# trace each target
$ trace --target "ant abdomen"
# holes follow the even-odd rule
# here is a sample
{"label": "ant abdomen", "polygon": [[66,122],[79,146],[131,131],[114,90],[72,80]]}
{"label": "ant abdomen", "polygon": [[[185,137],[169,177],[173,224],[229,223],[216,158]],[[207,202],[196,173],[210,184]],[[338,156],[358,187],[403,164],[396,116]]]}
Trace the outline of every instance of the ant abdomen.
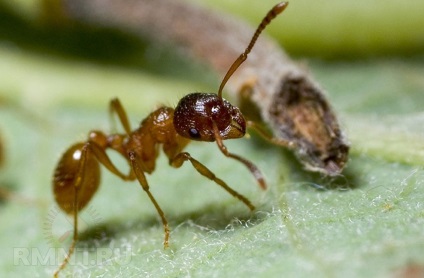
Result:
{"label": "ant abdomen", "polygon": [[[77,209],[79,211],[87,205],[98,188],[100,183],[100,165],[96,158],[87,151],[86,154],[85,166],[83,170],[80,169],[80,163],[85,143],[78,143],[71,146],[62,156],[55,170],[53,180],[53,189],[56,202],[62,210],[68,214],[74,214],[75,191],[77,190],[78,194],[77,197],[78,202]],[[77,189],[75,186],[78,175],[81,180]],[[78,173],[82,171],[85,173]]]}
{"label": "ant abdomen", "polygon": [[234,106],[226,100],[213,93],[191,93],[180,100],[174,112],[174,126],[179,135],[194,140],[211,142],[216,140],[214,129],[215,125],[222,139],[232,139],[244,137],[246,130],[246,122],[238,107]]}

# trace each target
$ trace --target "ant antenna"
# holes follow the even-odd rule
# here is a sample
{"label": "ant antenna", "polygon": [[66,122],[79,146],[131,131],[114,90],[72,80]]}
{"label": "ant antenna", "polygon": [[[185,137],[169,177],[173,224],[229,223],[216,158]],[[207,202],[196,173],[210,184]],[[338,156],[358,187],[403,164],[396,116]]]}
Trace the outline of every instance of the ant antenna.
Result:
{"label": "ant antenna", "polygon": [[231,66],[222,81],[218,91],[218,97],[222,100],[222,91],[225,85],[229,79],[232,75],[238,68],[247,58],[248,54],[250,53],[258,38],[261,33],[270,22],[284,10],[288,6],[288,2],[281,2],[273,7],[267,14],[259,25],[254,34],[248,46],[245,50],[235,61]]}

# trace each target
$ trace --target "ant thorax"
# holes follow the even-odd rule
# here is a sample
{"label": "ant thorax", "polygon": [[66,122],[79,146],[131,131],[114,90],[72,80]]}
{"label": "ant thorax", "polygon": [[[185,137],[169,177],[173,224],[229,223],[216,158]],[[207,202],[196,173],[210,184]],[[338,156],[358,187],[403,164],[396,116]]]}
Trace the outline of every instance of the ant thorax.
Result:
{"label": "ant thorax", "polygon": [[191,93],[180,100],[174,112],[174,127],[178,134],[186,138],[194,140],[211,142],[216,140],[215,127],[222,139],[233,139],[243,137],[246,131],[246,122],[242,114],[239,109],[226,100],[213,93]]}
{"label": "ant thorax", "polygon": [[163,149],[168,157],[173,157],[178,153],[188,144],[188,140],[178,135],[173,126],[173,115],[174,111],[172,108],[163,106],[149,114],[141,123],[139,127],[130,134],[123,147],[124,149],[124,153],[126,153],[130,150],[136,153],[140,160],[143,171],[150,173],[154,172],[156,159],[159,154],[159,145],[163,145]]}

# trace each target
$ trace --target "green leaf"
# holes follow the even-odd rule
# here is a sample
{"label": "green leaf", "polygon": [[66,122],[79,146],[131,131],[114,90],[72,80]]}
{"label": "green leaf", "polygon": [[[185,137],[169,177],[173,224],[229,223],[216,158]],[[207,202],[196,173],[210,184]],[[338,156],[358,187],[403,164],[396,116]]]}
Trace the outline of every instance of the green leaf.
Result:
{"label": "green leaf", "polygon": [[[61,276],[152,277],[312,277],[387,277],[410,265],[424,265],[424,185],[424,116],[422,109],[424,102],[424,59],[391,59],[350,62],[334,62],[312,61],[310,65],[312,72],[326,89],[351,142],[352,150],[348,166],[343,176],[333,180],[306,172],[289,152],[268,144],[257,138],[234,140],[226,143],[229,149],[253,161],[264,171],[269,187],[265,193],[259,189],[245,168],[232,160],[225,159],[214,144],[194,143],[186,147],[188,151],[239,192],[245,195],[258,207],[251,215],[246,207],[214,184],[200,176],[188,164],[179,169],[169,167],[163,155],[159,158],[156,171],[147,177],[152,191],[166,214],[171,228],[170,248],[163,250],[163,228],[155,210],[144,192],[136,182],[124,182],[103,169],[101,187],[89,207],[81,213],[80,238],[75,256]],[[49,44],[3,36],[0,42],[0,136],[5,147],[5,159],[0,178],[1,188],[10,194],[0,202],[0,272],[1,276],[50,276],[60,263],[63,252],[69,246],[72,224],[55,206],[51,188],[51,179],[55,165],[66,148],[75,142],[84,140],[90,129],[110,130],[107,108],[111,97],[119,97],[129,114],[133,127],[159,104],[175,105],[179,98],[189,92],[201,90],[214,91],[219,82],[217,76],[207,77],[198,73],[197,65],[189,65],[170,54],[164,71],[98,58],[90,58]],[[121,158],[111,152],[111,157],[123,171],[128,167]],[[143,65],[143,55],[135,51],[125,58],[138,57]],[[182,76],[174,75],[172,67],[188,73]],[[117,38],[109,33],[96,38]]]}

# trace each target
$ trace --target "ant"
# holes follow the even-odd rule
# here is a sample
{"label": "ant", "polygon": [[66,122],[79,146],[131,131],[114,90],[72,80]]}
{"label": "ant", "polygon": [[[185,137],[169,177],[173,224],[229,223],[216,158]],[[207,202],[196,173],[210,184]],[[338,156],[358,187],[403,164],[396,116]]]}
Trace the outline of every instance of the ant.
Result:
{"label": "ant", "polygon": [[[106,134],[97,130],[90,131],[87,141],[73,144],[62,156],[54,172],[53,183],[53,189],[56,202],[62,210],[73,217],[74,224],[73,239],[66,256],[54,274],[55,278],[66,267],[74,251],[78,236],[78,212],[84,208],[92,198],[99,186],[100,180],[100,164],[125,181],[137,180],[152,202],[161,218],[165,233],[164,248],[168,247],[170,230],[164,213],[149,189],[145,173],[151,174],[155,168],[155,162],[159,153],[158,148],[161,144],[163,151],[168,158],[171,166],[177,168],[181,167],[185,161],[189,161],[197,172],[213,181],[242,202],[251,210],[256,209],[248,199],[231,188],[204,165],[182,150],[193,140],[211,142],[216,141],[218,147],[223,154],[242,163],[247,167],[262,189],[266,189],[266,185],[263,175],[256,165],[244,158],[228,151],[222,140],[240,138],[245,135],[247,126],[255,129],[260,135],[274,143],[286,146],[291,144],[286,142],[280,142],[267,134],[254,123],[246,120],[238,108],[232,105],[222,97],[222,92],[226,83],[239,66],[246,60],[260,34],[271,21],[287,7],[288,2],[281,2],[273,7],[261,21],[245,51],[239,56],[231,66],[222,81],[217,94],[213,93],[191,93],[181,99],[175,109],[168,107],[161,107],[151,113],[143,120],[138,128],[132,131],[125,110],[118,99],[111,100],[109,108],[110,115],[118,118],[125,132],[121,134]],[[124,174],[116,168],[106,153],[106,149],[111,149],[122,155],[129,162],[130,170],[128,174]]]}

